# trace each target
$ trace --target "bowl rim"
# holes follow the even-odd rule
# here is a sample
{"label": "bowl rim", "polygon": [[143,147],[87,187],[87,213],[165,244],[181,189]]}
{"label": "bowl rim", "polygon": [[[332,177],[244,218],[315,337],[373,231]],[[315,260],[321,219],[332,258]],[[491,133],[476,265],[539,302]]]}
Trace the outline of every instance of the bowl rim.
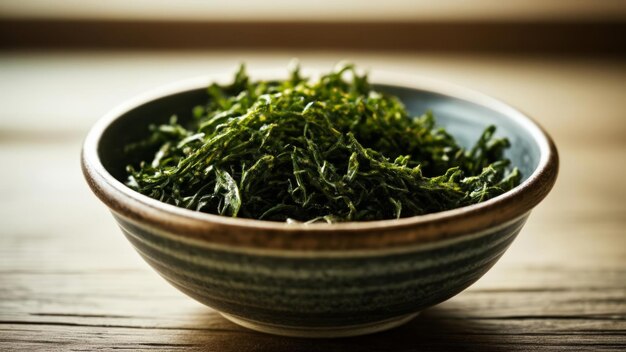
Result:
{"label": "bowl rim", "polygon": [[[520,111],[497,99],[482,93],[450,83],[423,77],[374,70],[369,73],[371,84],[423,91],[469,102],[498,112],[513,120],[529,132],[540,151],[540,159],[536,168],[521,184],[501,195],[480,203],[440,212],[397,219],[332,223],[292,223],[230,217],[199,212],[164,203],[134,191],[112,176],[100,161],[98,148],[102,135],[113,122],[132,110],[155,100],[172,95],[205,88],[212,82],[223,84],[231,82],[233,76],[229,73],[201,76],[168,84],[149,91],[129,100],[110,111],[97,121],[86,136],[81,153],[81,169],[92,191],[116,214],[134,223],[186,237],[226,244],[245,244],[257,247],[315,249],[319,247],[330,248],[366,248],[380,246],[392,246],[409,243],[426,242],[473,233],[520,218],[526,214],[547,195],[556,181],[559,161],[557,149],[552,139],[539,124]],[[277,70],[255,70],[250,72],[251,79],[286,79],[287,70]],[[239,229],[240,236],[228,237],[233,229]],[[303,70],[306,75],[314,78],[320,71],[310,72]],[[371,237],[378,233],[384,233],[378,238]]]}

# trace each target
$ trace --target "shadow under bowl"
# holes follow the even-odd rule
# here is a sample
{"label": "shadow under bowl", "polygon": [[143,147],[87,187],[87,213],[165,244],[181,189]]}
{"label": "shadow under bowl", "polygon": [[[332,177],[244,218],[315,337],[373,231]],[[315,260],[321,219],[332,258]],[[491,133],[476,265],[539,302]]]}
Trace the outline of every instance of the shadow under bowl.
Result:
{"label": "shadow under bowl", "polygon": [[86,139],[82,153],[83,172],[92,190],[110,209],[125,235],[142,257],[165,279],[187,295],[215,309],[227,318],[245,327],[274,334],[305,337],[332,337],[360,335],[385,330],[408,321],[425,308],[442,302],[457,294],[480,278],[502,255],[520,231],[530,212],[548,193],[556,180],[558,165],[557,151],[549,136],[534,122],[522,113],[499,101],[474,91],[442,83],[385,74],[373,74],[372,78],[379,90],[397,95],[413,115],[432,110],[439,122],[463,145],[469,146],[490,123],[498,126],[498,134],[508,137],[512,145],[506,154],[520,170],[524,178],[521,184],[509,192],[479,204],[437,213],[394,220],[306,225],[233,218],[196,212],[166,204],[137,193],[124,185],[125,166],[133,161],[124,156],[123,146],[147,135],[147,125],[166,121],[173,114],[183,117],[191,115],[191,107],[206,102],[205,88],[213,79],[200,78],[161,89],[129,102],[105,116],[93,127]]}

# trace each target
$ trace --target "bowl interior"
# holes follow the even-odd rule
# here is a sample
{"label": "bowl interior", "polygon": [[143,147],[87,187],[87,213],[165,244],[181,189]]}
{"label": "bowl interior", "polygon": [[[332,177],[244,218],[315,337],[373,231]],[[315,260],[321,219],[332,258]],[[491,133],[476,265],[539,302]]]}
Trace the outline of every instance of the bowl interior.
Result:
{"label": "bowl interior", "polygon": [[428,110],[433,112],[437,125],[444,127],[457,141],[461,145],[466,148],[471,148],[488,125],[493,125],[497,127],[496,136],[509,138],[511,146],[506,152],[506,156],[512,161],[512,165],[518,167],[522,174],[522,181],[528,178],[539,165],[540,155],[540,148],[529,131],[518,121],[500,112],[472,102],[436,93],[395,86],[380,86],[381,90],[398,96],[412,114],[417,115],[421,114]]}
{"label": "bowl interior", "polygon": [[[428,110],[433,111],[438,125],[446,128],[463,147],[471,147],[488,125],[493,124],[497,126],[496,136],[507,136],[512,144],[506,155],[521,171],[523,180],[529,177],[538,166],[540,158],[540,148],[531,134],[518,119],[514,119],[502,112],[465,100],[437,93],[412,88],[384,85],[376,85],[379,90],[398,96],[413,115],[420,115]],[[136,141],[148,135],[148,125],[166,122],[173,115],[177,115],[180,122],[190,117],[193,106],[206,103],[208,98],[205,88],[200,88],[162,97],[145,103],[124,113],[111,123],[102,135],[98,145],[98,154],[105,169],[120,181],[124,182],[126,165],[144,160],[151,160],[152,155],[130,155],[124,152],[124,146],[131,142]]]}
{"label": "bowl interior", "polygon": [[191,117],[193,107],[207,102],[208,96],[205,89],[195,89],[165,96],[145,103],[124,113],[114,120],[103,132],[97,147],[97,153],[104,167],[113,177],[122,182],[126,181],[126,165],[135,164],[142,160],[152,160],[154,154],[150,155],[132,154],[125,151],[124,146],[142,139],[149,135],[148,125],[166,123],[175,114],[181,122]]}

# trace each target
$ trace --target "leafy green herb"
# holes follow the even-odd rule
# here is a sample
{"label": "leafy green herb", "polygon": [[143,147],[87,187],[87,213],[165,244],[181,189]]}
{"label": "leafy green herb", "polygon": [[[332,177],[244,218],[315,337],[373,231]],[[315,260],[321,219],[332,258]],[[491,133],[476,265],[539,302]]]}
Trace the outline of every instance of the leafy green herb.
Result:
{"label": "leafy green herb", "polygon": [[194,108],[190,122],[181,124],[175,115],[166,125],[150,126],[151,134],[146,139],[127,146],[127,150],[155,153],[153,160],[127,167],[129,187],[155,199],[189,209],[228,216],[280,221],[286,220],[339,222],[399,218],[441,211],[481,202],[510,190],[520,182],[520,174],[502,154],[509,145],[508,139],[494,138],[495,126],[489,126],[471,150],[464,150],[444,129],[436,127],[433,115],[429,112],[413,118],[397,98],[377,91],[368,82],[367,77],[358,74],[353,65],[347,64],[313,82],[302,77],[297,67],[288,80],[250,82],[242,64],[231,85],[221,86],[214,84],[208,87],[209,103]]}

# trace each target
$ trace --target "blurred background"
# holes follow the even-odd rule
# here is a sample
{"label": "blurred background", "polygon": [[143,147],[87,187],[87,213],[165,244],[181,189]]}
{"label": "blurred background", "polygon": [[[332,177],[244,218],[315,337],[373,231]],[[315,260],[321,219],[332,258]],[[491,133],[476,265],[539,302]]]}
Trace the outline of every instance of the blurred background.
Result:
{"label": "blurred background", "polygon": [[78,0],[53,1],[39,0],[10,1],[4,0],[0,3],[2,22],[2,46],[8,49],[166,49],[237,49],[386,50],[401,52],[480,52],[535,55],[555,54],[622,55],[625,49],[618,41],[619,33],[623,33],[626,10],[622,0],[514,0],[510,1],[484,0],[465,1],[461,0],[428,1],[424,0],[390,0],[379,2],[318,0],[314,2],[245,0],[215,1],[184,0],[175,2],[163,0],[112,1]]}
{"label": "blurred background", "polygon": [[[58,1],[36,0],[0,1],[0,89],[3,101],[0,111],[0,132],[5,139],[16,132],[51,131],[79,136],[104,112],[126,98],[156,85],[192,76],[232,70],[240,62],[247,62],[250,68],[285,67],[291,58],[299,58],[304,66],[328,70],[339,60],[352,60],[365,69],[392,70],[447,80],[496,95],[550,123],[563,121],[569,111],[548,118],[542,103],[549,93],[567,95],[595,81],[574,81],[587,75],[606,74],[612,80],[621,78],[600,69],[607,67],[621,68],[626,56],[626,2],[618,0],[466,0],[427,1],[423,0],[345,1],[319,0],[314,2],[245,0],[215,1],[183,0],[179,1],[151,0],[122,1],[68,0]],[[559,84],[571,86],[572,91],[563,92],[561,87],[546,86],[546,80],[554,79],[561,74]],[[550,101],[568,101],[569,96],[554,96]],[[623,128],[606,133],[623,133]],[[622,91],[608,90],[611,96]]]}
{"label": "blurred background", "polygon": [[[0,319],[37,324],[66,325],[49,338],[69,342],[78,332],[70,324],[124,324],[128,326],[167,326],[227,324],[199,316],[202,307],[172,289],[146,267],[117,230],[109,214],[88,189],[80,173],[79,154],[83,137],[98,118],[125,100],[155,86],[194,76],[234,71],[240,62],[246,62],[250,70],[286,67],[292,58],[299,58],[303,67],[329,70],[340,60],[351,60],[364,69],[385,70],[448,81],[493,95],[529,114],[553,135],[561,156],[561,170],[554,190],[532,215],[527,226],[499,264],[468,292],[434,310],[434,318],[464,316],[455,324],[445,326],[453,335],[438,335],[442,341],[465,343],[459,336],[478,330],[499,332],[498,341],[535,341],[536,334],[554,333],[554,344],[584,338],[580,331],[599,332],[608,347],[624,341],[626,305],[626,181],[626,20],[626,1],[620,0],[412,0],[223,1],[109,0],[0,0],[0,220]],[[114,334],[128,343],[173,338],[160,332],[139,337],[102,328],[99,334]],[[581,314],[617,314],[618,319],[592,321],[582,330],[569,318]],[[529,319],[511,322],[502,317],[543,315],[551,322],[535,325]],[[12,341],[31,339],[27,330],[14,330]],[[504,325],[484,324],[487,315]],[[229,340],[234,351],[237,340]],[[554,318],[563,315],[568,323]]]}

